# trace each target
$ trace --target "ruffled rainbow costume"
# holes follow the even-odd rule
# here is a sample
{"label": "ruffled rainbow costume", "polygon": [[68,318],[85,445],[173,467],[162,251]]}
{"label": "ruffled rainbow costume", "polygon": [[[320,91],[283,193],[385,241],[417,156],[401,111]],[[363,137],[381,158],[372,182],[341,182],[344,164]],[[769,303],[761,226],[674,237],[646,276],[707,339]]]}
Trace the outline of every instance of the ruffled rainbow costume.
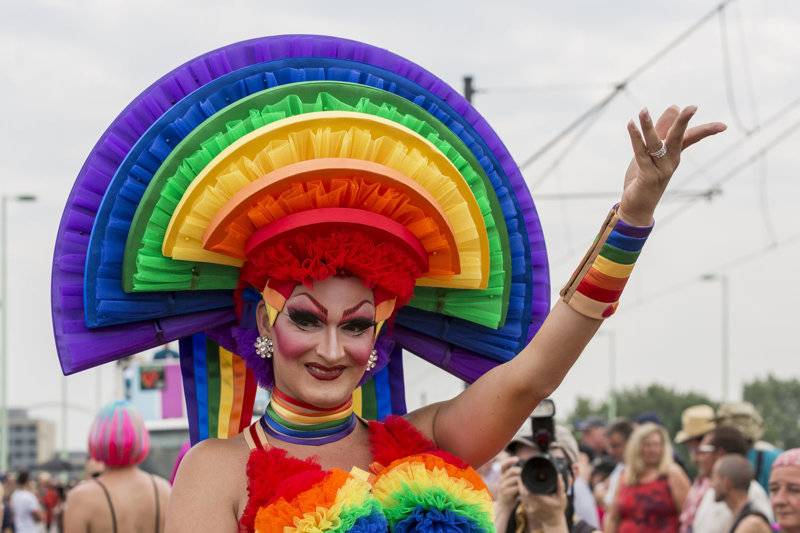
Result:
{"label": "ruffled rainbow costume", "polygon": [[247,466],[249,501],[240,523],[241,531],[262,533],[381,532],[493,532],[491,497],[479,475],[461,460],[438,449],[403,418],[392,416],[383,423],[370,422],[370,437],[374,461],[368,473],[355,468],[350,473],[337,469],[325,471],[314,461],[290,458],[284,450],[266,447],[264,441],[256,440]]}

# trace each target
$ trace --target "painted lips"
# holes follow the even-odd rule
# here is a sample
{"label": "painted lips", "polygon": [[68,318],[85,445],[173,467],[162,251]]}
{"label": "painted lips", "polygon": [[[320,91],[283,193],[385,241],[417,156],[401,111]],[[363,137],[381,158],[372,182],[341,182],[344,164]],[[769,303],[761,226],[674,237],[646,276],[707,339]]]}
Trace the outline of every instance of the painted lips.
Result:
{"label": "painted lips", "polygon": [[310,375],[316,379],[324,381],[329,381],[337,379],[343,373],[346,368],[345,366],[341,366],[329,367],[313,363],[307,363],[305,366]]}

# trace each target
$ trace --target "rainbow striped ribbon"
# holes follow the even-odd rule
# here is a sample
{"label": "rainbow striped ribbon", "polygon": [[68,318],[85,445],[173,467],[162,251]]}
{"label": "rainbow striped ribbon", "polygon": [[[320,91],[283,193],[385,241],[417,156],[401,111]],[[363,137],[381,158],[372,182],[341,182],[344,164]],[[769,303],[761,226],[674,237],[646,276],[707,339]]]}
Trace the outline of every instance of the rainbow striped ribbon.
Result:
{"label": "rainbow striped ribbon", "polygon": [[191,445],[207,438],[229,438],[235,436],[251,424],[257,386],[254,376],[239,356],[221,347],[201,333],[180,340],[180,357]]}
{"label": "rainbow striped ribbon", "polygon": [[612,315],[618,307],[620,297],[634,267],[636,261],[654,225],[643,227],[629,225],[619,218],[616,205],[609,214],[596,240],[579,267],[561,293],[563,300],[579,313],[592,318],[603,319]]}
{"label": "rainbow striped ribbon", "polygon": [[336,441],[350,434],[355,428],[357,419],[354,413],[352,397],[343,404],[331,409],[321,409],[290,397],[275,387],[271,391],[270,401],[265,412],[260,421],[263,430],[269,435],[285,442],[308,445],[321,445]]}

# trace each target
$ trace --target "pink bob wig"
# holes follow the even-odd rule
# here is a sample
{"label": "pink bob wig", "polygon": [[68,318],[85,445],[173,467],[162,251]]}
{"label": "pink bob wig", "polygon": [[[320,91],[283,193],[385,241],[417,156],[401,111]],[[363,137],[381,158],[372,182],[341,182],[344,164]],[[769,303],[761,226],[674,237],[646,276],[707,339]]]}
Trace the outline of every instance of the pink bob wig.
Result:
{"label": "pink bob wig", "polygon": [[150,451],[150,438],[141,416],[128,401],[116,401],[103,407],[93,422],[90,430],[88,446],[90,456],[94,459],[103,463],[109,467],[120,467],[137,465],[144,461]]}

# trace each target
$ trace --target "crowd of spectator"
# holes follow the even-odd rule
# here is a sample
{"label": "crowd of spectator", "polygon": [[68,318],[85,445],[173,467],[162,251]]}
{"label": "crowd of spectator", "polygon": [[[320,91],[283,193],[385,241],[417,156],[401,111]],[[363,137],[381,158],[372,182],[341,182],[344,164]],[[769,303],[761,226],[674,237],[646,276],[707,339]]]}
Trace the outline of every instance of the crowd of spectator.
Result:
{"label": "crowd of spectator", "polygon": [[[612,533],[725,533],[800,532],[800,449],[783,451],[762,440],[765,425],[757,410],[747,402],[725,403],[716,410],[707,404],[688,407],[682,414],[682,428],[671,437],[655,413],[646,413],[632,420],[616,420],[609,423],[594,417],[579,421],[574,427],[578,442],[566,427],[557,426],[548,454],[554,461],[563,457],[571,476],[563,476],[554,494],[533,494],[521,479],[521,466],[529,459],[545,452],[537,443],[528,424],[524,425],[495,462],[482,470],[495,495],[495,525],[499,533],[543,532],[549,533],[602,531]],[[688,462],[680,459],[676,448],[684,448]]]}
{"label": "crowd of spectator", "polygon": [[[495,526],[499,533],[588,533],[599,531],[614,533],[764,533],[773,531],[800,533],[800,448],[783,451],[763,441],[763,420],[749,403],[732,403],[715,410],[709,405],[695,405],[683,411],[681,428],[672,438],[655,413],[608,423],[597,417],[579,421],[573,428],[552,424],[552,433],[543,441],[530,424],[523,425],[502,454],[479,470],[495,496]],[[137,467],[149,452],[149,439],[140,417],[125,402],[117,402],[98,416],[89,439],[91,457],[81,483],[61,484],[44,472],[33,476],[24,471],[2,477],[0,488],[1,533],[164,531],[164,512],[170,491],[168,482]],[[555,469],[557,481],[546,491],[524,480],[524,470],[543,457]],[[110,433],[126,439],[125,453],[112,453],[105,439]],[[689,461],[684,463],[675,451],[682,447]],[[125,419],[125,426],[109,427]]]}

